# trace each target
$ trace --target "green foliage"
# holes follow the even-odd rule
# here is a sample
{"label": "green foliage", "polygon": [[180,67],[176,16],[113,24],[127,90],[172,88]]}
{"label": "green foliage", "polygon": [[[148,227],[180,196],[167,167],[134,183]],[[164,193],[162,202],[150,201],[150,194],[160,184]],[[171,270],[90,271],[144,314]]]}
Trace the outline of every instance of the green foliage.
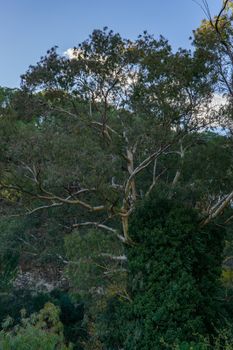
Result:
{"label": "green foliage", "polygon": [[16,325],[13,329],[10,329],[10,319],[6,319],[3,325],[4,329],[0,334],[0,345],[1,349],[6,350],[45,350],[56,350],[54,349],[65,350],[72,349],[72,346],[66,346],[64,342],[63,329],[62,323],[60,321],[59,316],[60,310],[51,303],[47,303],[44,307],[39,313],[31,315],[29,318],[26,318],[22,310],[22,318],[20,324]]}
{"label": "green foliage", "polygon": [[232,118],[232,99],[233,95],[232,84],[233,60],[232,51],[233,29],[233,22],[232,1],[228,0],[222,2],[222,7],[217,15],[212,17],[209,13],[208,19],[203,20],[199,28],[194,31],[194,44],[196,48],[196,52],[195,55],[205,61],[205,65],[209,67],[209,75],[215,85],[215,90],[218,95],[224,94],[227,100],[223,107],[221,112],[228,118]]}
{"label": "green foliage", "polygon": [[60,309],[60,321],[62,321],[64,337],[67,343],[72,341],[74,350],[78,350],[82,349],[82,343],[87,337],[87,333],[83,324],[84,312],[84,303],[76,296],[76,300],[75,304],[67,293],[57,290],[53,290],[50,294],[46,293],[38,293],[36,294],[24,289],[17,291],[12,291],[8,294],[2,295],[0,306],[0,321],[11,318],[12,322],[11,326],[16,326],[21,320],[21,310],[25,310],[25,313],[29,316],[40,311],[46,303],[50,302]]}
{"label": "green foliage", "polygon": [[[104,299],[111,296],[120,294],[124,288],[126,271],[123,262],[119,259],[123,254],[123,248],[114,234],[104,232],[98,229],[94,229],[86,232],[78,231],[74,231],[71,236],[67,237],[66,242],[66,247],[67,255],[70,261],[68,265],[67,272],[72,282],[73,289],[78,291],[86,300],[91,301],[90,297],[93,299],[96,309],[97,307],[96,299]],[[99,305],[101,308],[101,303]]]}
{"label": "green foliage", "polygon": [[158,194],[145,202],[142,206],[137,209],[130,226],[130,233],[133,240],[133,245],[127,248],[128,266],[128,287],[131,301],[122,306],[124,316],[121,320],[121,331],[125,349],[163,349],[171,347],[175,342],[191,341],[198,342],[204,336],[213,336],[223,320],[220,314],[220,304],[219,300],[221,265],[221,259],[224,240],[224,231],[213,225],[200,229],[199,224],[199,218],[197,212],[186,207],[178,201],[162,199],[160,200]]}
{"label": "green foliage", "polygon": [[230,140],[222,136],[211,133],[207,134],[203,133],[190,148],[185,156],[183,167],[182,179],[186,186],[191,183],[197,195],[199,193],[201,197],[200,201],[204,204],[206,192],[215,196],[219,193],[227,193],[232,187],[232,175],[233,169],[231,161],[233,155],[232,152],[232,145]]}
{"label": "green foliage", "polygon": [[69,294],[58,290],[51,291],[50,297],[52,298],[52,302],[59,307],[61,311],[60,318],[64,329],[63,333],[67,343],[72,341],[73,349],[76,350],[83,350],[83,344],[88,337],[87,330],[84,323],[84,307],[85,305],[81,298],[76,296],[75,303],[72,299]]}
{"label": "green foliage", "polygon": [[[45,213],[39,212],[41,213],[36,213],[32,216],[18,217],[9,217],[6,215],[0,218],[0,236],[3,243],[2,244],[0,250],[0,262],[1,260],[0,270],[2,274],[1,285],[7,277],[10,283],[15,278],[18,271],[20,269],[24,271],[36,270],[40,267],[44,266],[44,271],[49,270],[49,266],[53,266],[55,270],[61,268],[62,264],[61,260],[57,257],[58,251],[62,256],[63,250],[63,234],[61,226],[56,217],[50,212]],[[4,288],[2,285],[2,290],[4,293]]]}

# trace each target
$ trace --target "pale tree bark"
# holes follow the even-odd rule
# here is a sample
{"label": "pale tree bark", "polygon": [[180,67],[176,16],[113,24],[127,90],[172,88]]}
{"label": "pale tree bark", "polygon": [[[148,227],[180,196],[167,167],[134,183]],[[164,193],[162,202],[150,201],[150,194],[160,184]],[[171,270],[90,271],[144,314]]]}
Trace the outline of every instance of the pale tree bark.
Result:
{"label": "pale tree bark", "polygon": [[232,191],[223,199],[225,200],[221,200],[210,209],[210,212],[208,216],[201,222],[201,226],[204,226],[211,222],[211,220],[215,219],[218,216],[223,212],[225,208],[229,206],[233,198],[233,191]]}
{"label": "pale tree bark", "polygon": [[177,152],[180,156],[180,164],[178,169],[177,170],[172,182],[172,188],[174,188],[178,182],[180,178],[181,174],[181,170],[183,165],[185,153],[185,148],[184,150],[182,142],[180,139],[180,150],[181,151]]}

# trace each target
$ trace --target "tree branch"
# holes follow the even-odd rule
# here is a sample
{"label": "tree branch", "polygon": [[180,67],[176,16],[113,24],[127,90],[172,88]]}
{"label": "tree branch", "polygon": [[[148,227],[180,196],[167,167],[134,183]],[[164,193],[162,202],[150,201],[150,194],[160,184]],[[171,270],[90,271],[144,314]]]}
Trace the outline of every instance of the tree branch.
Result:
{"label": "tree branch", "polygon": [[38,207],[28,211],[27,213],[26,211],[26,215],[30,215],[37,211],[44,210],[42,209],[47,209],[53,207],[61,206],[64,204],[62,203],[54,203],[50,205],[46,205]]}
{"label": "tree branch", "polygon": [[211,220],[215,218],[223,212],[224,210],[229,204],[233,198],[233,190],[231,193],[227,195],[227,197],[223,200],[222,200],[214,206],[215,210],[211,209],[210,212],[209,216],[204,220],[201,222],[201,226],[204,226],[208,224]]}
{"label": "tree branch", "polygon": [[126,183],[125,190],[125,194],[128,195],[129,193],[130,185],[133,178],[150,164],[153,160],[159,156],[166,150],[170,147],[170,144],[169,144],[161,148],[157,151],[153,153],[148,157],[141,162],[134,170],[129,177]]}
{"label": "tree branch", "polygon": [[77,228],[85,226],[94,226],[96,228],[101,228],[108,231],[113,233],[117,233],[117,230],[112,228],[113,227],[110,227],[106,225],[96,222],[84,222],[82,223],[74,224],[73,223],[72,228]]}

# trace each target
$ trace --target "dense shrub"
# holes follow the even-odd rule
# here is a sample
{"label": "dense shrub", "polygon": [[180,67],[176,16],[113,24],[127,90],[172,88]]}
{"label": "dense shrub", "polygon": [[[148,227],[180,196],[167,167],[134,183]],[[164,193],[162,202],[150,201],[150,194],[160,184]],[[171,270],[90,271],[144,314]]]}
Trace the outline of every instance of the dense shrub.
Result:
{"label": "dense shrub", "polygon": [[[128,291],[132,302],[118,304],[111,302],[106,317],[110,324],[111,313],[118,314],[105,335],[106,349],[117,349],[121,343],[125,350],[145,350],[174,348],[175,344],[182,344],[180,349],[187,349],[192,342],[197,343],[206,336],[211,342],[211,337],[216,335],[216,331],[224,322],[219,298],[222,255],[224,240],[224,230],[213,224],[200,229],[198,213],[194,210],[186,207],[183,203],[172,200],[151,198],[136,210],[130,226],[130,235],[133,243],[126,248],[128,260]],[[119,321],[120,329],[118,333],[113,331]],[[204,345],[196,345],[195,349],[205,349]]]}

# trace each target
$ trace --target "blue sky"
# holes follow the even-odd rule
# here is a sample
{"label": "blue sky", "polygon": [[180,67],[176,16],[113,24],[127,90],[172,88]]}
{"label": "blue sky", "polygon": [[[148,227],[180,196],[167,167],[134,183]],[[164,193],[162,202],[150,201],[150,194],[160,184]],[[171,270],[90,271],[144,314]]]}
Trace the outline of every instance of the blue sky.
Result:
{"label": "blue sky", "polygon": [[[100,29],[106,26],[118,32],[125,38],[134,39],[145,29],[156,36],[161,34],[167,38],[175,49],[179,47],[190,48],[189,37],[200,22],[204,15],[200,7],[192,0],[84,0],[2,0],[0,10],[1,53],[0,58],[0,86],[17,87],[20,82],[20,75],[24,73],[30,64],[35,64],[48,49],[55,45],[59,45],[59,51],[63,52],[86,39],[93,29]],[[212,14],[216,14],[221,5],[221,0],[208,0]]]}

